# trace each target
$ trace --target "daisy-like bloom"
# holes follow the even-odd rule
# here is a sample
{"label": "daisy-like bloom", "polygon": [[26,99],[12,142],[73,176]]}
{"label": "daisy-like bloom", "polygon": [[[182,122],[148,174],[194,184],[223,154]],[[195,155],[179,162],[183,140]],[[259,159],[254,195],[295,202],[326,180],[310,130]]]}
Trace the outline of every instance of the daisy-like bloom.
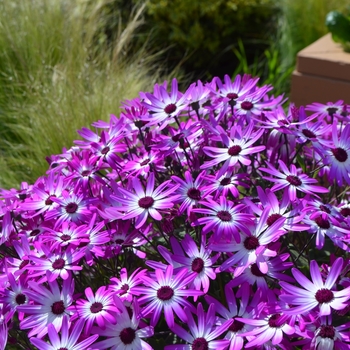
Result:
{"label": "daisy-like bloom", "polygon": [[325,159],[325,164],[330,167],[328,176],[329,176],[330,181],[336,180],[339,186],[342,186],[344,178],[348,185],[350,182],[350,124],[346,125],[346,126],[341,133],[340,137],[338,140],[337,129],[337,121],[335,120],[333,124],[332,133],[332,137],[334,145],[334,148],[328,149],[326,150]]}
{"label": "daisy-like bloom", "polygon": [[135,287],[134,292],[142,296],[137,299],[140,304],[149,303],[141,311],[141,316],[144,317],[152,313],[151,322],[152,327],[156,325],[160,317],[162,311],[164,311],[165,320],[170,328],[174,325],[174,311],[181,320],[186,323],[187,319],[182,307],[186,306],[193,309],[193,307],[186,299],[186,297],[193,296],[200,296],[204,292],[186,288],[193,281],[197,274],[188,274],[188,268],[181,269],[174,277],[173,272],[173,265],[168,265],[164,274],[161,269],[156,269],[154,278],[143,276],[143,283],[148,287]]}
{"label": "daisy-like bloom", "polygon": [[113,297],[115,306],[120,310],[117,316],[117,320],[115,324],[106,324],[106,329],[102,330],[100,328],[94,327],[93,332],[108,338],[93,345],[97,349],[124,350],[154,350],[151,346],[145,342],[142,338],[146,338],[151,337],[154,333],[153,327],[149,326],[139,329],[138,330],[140,320],[139,315],[139,309],[137,301],[135,300],[132,305],[132,316],[130,317],[128,310],[118,296],[114,295]]}
{"label": "daisy-like bloom", "polygon": [[230,170],[221,175],[220,176],[218,172],[216,175],[209,175],[204,179],[208,180],[203,188],[205,195],[212,194],[214,191],[214,198],[221,196],[227,197],[228,194],[232,194],[235,198],[239,197],[239,192],[237,188],[239,186],[249,188],[249,186],[241,180],[248,180],[248,175],[244,173],[233,174],[233,170]]}
{"label": "daisy-like bloom", "polygon": [[283,310],[287,314],[301,314],[316,309],[317,307],[318,316],[326,316],[331,314],[331,309],[340,310],[344,309],[347,305],[346,303],[350,298],[350,286],[340,291],[334,290],[334,287],[343,267],[343,258],[339,258],[333,263],[325,282],[324,282],[316,261],[311,261],[310,266],[310,271],[312,282],[303,275],[299,270],[292,268],[292,274],[296,280],[304,289],[299,288],[285,282],[280,282],[280,284],[287,294],[280,294],[280,299],[293,306],[289,309]]}
{"label": "daisy-like bloom", "polygon": [[32,264],[26,267],[27,270],[31,271],[31,277],[43,276],[38,282],[40,283],[45,282],[47,278],[46,271],[50,271],[50,282],[60,277],[64,280],[68,279],[72,275],[72,271],[82,270],[82,267],[77,265],[79,261],[84,255],[84,251],[80,250],[67,250],[61,253],[50,252],[48,248],[40,242],[34,245],[40,244],[41,248],[45,253],[44,257],[40,257],[32,255],[29,255],[29,259],[31,260]]}
{"label": "daisy-like bloom", "polygon": [[222,350],[226,349],[230,342],[228,339],[216,339],[228,329],[233,322],[233,320],[228,320],[219,326],[215,327],[215,304],[210,304],[207,314],[204,312],[202,304],[198,303],[196,315],[197,315],[198,324],[197,326],[191,312],[186,306],[185,308],[185,312],[187,316],[187,323],[191,333],[188,332],[177,324],[174,324],[171,330],[178,336],[186,341],[187,345],[178,344],[165,346],[164,350],[213,350]]}
{"label": "daisy-like bloom", "polygon": [[[251,312],[248,312],[247,309],[252,308],[249,304],[250,295],[251,293],[249,284],[245,282],[242,285],[235,295],[229,282],[225,287],[225,298],[229,308],[224,307],[221,303],[209,295],[205,296],[207,303],[215,305],[215,310],[220,316],[218,324],[223,324],[229,320],[233,320],[233,321],[227,330],[228,331],[224,338],[230,340],[230,350],[240,350],[244,348],[243,344],[245,337],[240,335],[252,329],[254,327],[237,320],[237,318],[254,318]],[[238,306],[238,300],[240,300],[239,307]],[[257,297],[259,293],[255,293]],[[250,302],[254,304],[254,301]]]}
{"label": "daisy-like bloom", "polygon": [[68,193],[64,191],[60,198],[50,196],[51,200],[60,205],[46,213],[45,218],[47,220],[56,219],[55,227],[59,227],[63,222],[67,221],[71,221],[76,223],[81,222],[87,221],[91,213],[89,206],[89,204],[97,200],[94,199],[86,199],[83,194],[77,194],[72,191]]}
{"label": "daisy-like bloom", "polygon": [[51,173],[46,177],[42,177],[38,179],[32,189],[33,193],[31,197],[24,202],[20,204],[21,209],[31,212],[27,215],[32,217],[53,209],[59,205],[51,199],[54,197],[59,197],[62,195],[62,191],[69,185],[70,181],[67,181],[65,177],[61,176],[57,176],[55,173]]}
{"label": "daisy-like bloom", "polygon": [[162,216],[158,210],[165,210],[171,208],[173,205],[174,200],[178,198],[179,195],[169,196],[174,193],[180,185],[173,185],[170,180],[164,182],[154,190],[155,181],[154,174],[152,172],[147,180],[146,191],[142,186],[140,180],[137,178],[133,178],[132,181],[133,187],[136,193],[126,190],[122,187],[118,187],[119,195],[112,196],[113,199],[122,203],[123,207],[111,208],[106,208],[103,216],[109,219],[121,219],[125,220],[133,218],[136,218],[135,227],[137,229],[141,227],[146,221],[149,215],[154,219],[159,221],[162,220]]}
{"label": "daisy-like bloom", "polygon": [[196,207],[201,199],[203,194],[201,190],[201,186],[203,182],[206,171],[202,171],[197,177],[194,181],[190,172],[186,170],[185,175],[185,181],[176,176],[172,176],[172,180],[181,186],[177,189],[176,193],[180,195],[176,202],[181,204],[178,211],[178,215],[181,215],[185,210],[188,216],[195,205]]}
{"label": "daisy-like bloom", "polygon": [[343,102],[344,101],[340,100],[336,102],[335,103],[331,102],[326,103],[328,104],[315,103],[306,106],[305,110],[315,112],[311,115],[313,116],[319,120],[325,118],[327,118],[328,121],[332,120],[334,115],[337,114],[341,114],[341,113],[343,109]]}
{"label": "daisy-like bloom", "polygon": [[266,177],[262,177],[276,184],[271,188],[272,193],[279,190],[285,189],[285,193],[287,193],[291,202],[294,202],[297,198],[297,191],[317,196],[315,193],[326,193],[330,191],[325,188],[320,186],[314,185],[318,180],[311,178],[305,174],[303,174],[298,170],[294,164],[290,164],[290,171],[282,160],[279,160],[279,164],[282,171],[278,171],[275,167],[268,163],[267,164],[268,168],[259,168],[260,170],[276,177],[277,178]]}
{"label": "daisy-like bloom", "polygon": [[63,318],[61,331],[60,336],[54,325],[50,324],[48,326],[48,335],[50,343],[34,337],[30,338],[31,343],[35,345],[39,350],[58,350],[56,349],[83,350],[89,349],[93,350],[98,348],[89,346],[98,338],[97,334],[89,337],[78,343],[80,337],[83,330],[84,324],[84,320],[82,319],[78,320],[74,325],[69,333],[69,324],[68,317],[65,315]]}
{"label": "daisy-like bloom", "polygon": [[[2,303],[6,306],[9,306],[10,310],[10,316],[16,312],[18,306],[26,304],[28,301],[28,299],[24,293],[27,289],[25,287],[26,283],[25,282],[26,277],[22,276],[16,281],[13,274],[9,273],[7,276],[9,284],[9,288],[5,289],[0,288],[0,303]],[[18,316],[20,322],[23,318],[24,314],[20,312]]]}
{"label": "daisy-like bloom", "polygon": [[120,278],[114,277],[110,279],[111,282],[110,289],[117,294],[122,301],[127,300],[125,301],[132,302],[133,296],[137,293],[134,293],[134,288],[142,283],[143,278],[147,270],[145,269],[141,270],[138,268],[132,273],[128,276],[128,272],[126,268],[122,268],[120,272]]}
{"label": "daisy-like bloom", "polygon": [[220,271],[223,271],[236,264],[236,268],[234,274],[235,277],[239,276],[246,268],[255,263],[257,263],[258,268],[261,272],[266,274],[268,270],[268,265],[266,260],[270,257],[276,256],[277,253],[267,247],[268,244],[277,240],[281,236],[287,232],[281,229],[286,218],[281,217],[270,226],[265,225],[270,211],[270,207],[266,207],[263,212],[257,224],[253,226],[250,226],[250,230],[248,230],[248,234],[240,234],[240,239],[236,242],[228,242],[224,241],[215,243],[209,246],[211,249],[215,251],[234,253],[231,257],[226,260],[220,267]]}
{"label": "daisy-like bloom", "polygon": [[114,306],[113,297],[113,293],[104,286],[102,286],[96,291],[95,296],[90,287],[85,289],[85,295],[88,300],[81,299],[77,300],[76,305],[69,308],[72,310],[77,310],[76,317],[83,318],[86,322],[84,333],[86,334],[90,334],[90,331],[94,322],[96,322],[101,329],[105,329],[106,322],[115,323],[115,314],[119,312],[117,308]]}
{"label": "daisy-like bloom", "polygon": [[63,286],[61,292],[56,280],[50,281],[48,283],[50,290],[45,287],[44,286],[32,281],[28,281],[28,284],[31,290],[26,290],[25,293],[30,303],[18,306],[17,310],[24,313],[29,316],[20,322],[20,329],[31,329],[28,333],[28,337],[37,336],[37,338],[41,338],[47,334],[49,324],[53,325],[58,333],[61,329],[64,315],[69,315],[73,314],[67,309],[72,304],[74,288],[74,280],[70,278],[63,281]]}
{"label": "daisy-like bloom", "polygon": [[157,94],[145,93],[146,99],[142,104],[149,109],[150,115],[148,116],[143,116],[143,120],[148,122],[147,126],[155,125],[160,123],[161,125],[159,129],[160,130],[164,129],[167,124],[173,121],[172,118],[177,116],[188,106],[189,102],[187,98],[191,91],[191,89],[188,89],[185,94],[181,95],[178,90],[178,84],[176,79],[173,78],[170,95],[166,90],[164,86],[159,86],[159,95]]}
{"label": "daisy-like bloom", "polygon": [[203,235],[213,230],[214,233],[212,237],[212,241],[218,241],[223,236],[229,239],[233,237],[238,244],[240,241],[239,229],[245,232],[249,233],[247,226],[253,224],[253,216],[245,213],[241,213],[242,208],[243,209],[247,207],[243,204],[236,205],[222,196],[220,196],[219,203],[206,196],[206,201],[200,201],[200,204],[206,206],[208,208],[196,208],[191,211],[197,213],[206,214],[206,216],[199,218],[192,223],[192,226],[205,225],[202,230]]}
{"label": "daisy-like bloom", "polygon": [[290,326],[286,321],[288,316],[279,313],[269,314],[263,313],[261,318],[257,319],[239,318],[237,320],[245,323],[252,326],[255,326],[253,330],[244,333],[245,337],[254,336],[256,337],[245,344],[245,348],[249,348],[253,347],[256,349],[257,346],[263,346],[267,342],[271,340],[272,345],[282,344],[284,339],[284,334],[291,335],[295,333],[294,327]]}
{"label": "daisy-like bloom", "polygon": [[247,157],[254,153],[260,152],[264,150],[266,146],[259,146],[251,147],[263,134],[265,130],[262,129],[254,133],[253,132],[254,123],[252,122],[242,131],[240,126],[231,127],[230,136],[229,138],[225,133],[221,133],[221,139],[224,146],[223,148],[205,146],[203,150],[205,154],[214,159],[206,162],[201,166],[201,169],[205,169],[210,168],[224,161],[224,163],[220,171],[220,176],[230,168],[234,166],[239,162],[245,165],[250,165],[251,160]]}
{"label": "daisy-like bloom", "polygon": [[[190,273],[196,273],[196,276],[190,286],[193,286],[197,291],[202,289],[205,294],[207,293],[209,289],[210,283],[209,279],[215,280],[216,274],[212,268],[213,264],[218,260],[219,254],[211,258],[212,251],[206,247],[205,236],[206,235],[202,235],[202,240],[199,250],[197,245],[190,235],[186,234],[184,238],[181,242],[181,244],[187,256],[183,254],[179,255],[174,253],[171,257],[171,259],[180,264],[187,267]],[[172,237],[170,238],[173,240],[176,238]],[[196,297],[194,299],[196,302]]]}

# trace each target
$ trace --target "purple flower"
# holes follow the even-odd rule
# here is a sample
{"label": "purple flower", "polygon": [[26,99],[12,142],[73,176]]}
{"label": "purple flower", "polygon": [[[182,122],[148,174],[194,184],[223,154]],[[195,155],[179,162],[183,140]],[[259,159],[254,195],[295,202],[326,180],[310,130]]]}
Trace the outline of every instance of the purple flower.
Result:
{"label": "purple flower", "polygon": [[344,309],[347,305],[346,303],[350,298],[350,286],[340,291],[334,290],[334,287],[343,267],[343,258],[339,258],[333,263],[325,282],[323,280],[316,261],[311,261],[310,266],[310,271],[312,282],[308,279],[298,270],[294,268],[292,270],[292,274],[297,281],[304,289],[299,288],[285,282],[280,282],[280,284],[287,294],[280,294],[280,299],[291,305],[297,307],[292,307],[283,311],[287,314],[298,314],[307,312],[317,308],[319,316],[331,315],[331,309],[340,310]]}
{"label": "purple flower", "polygon": [[233,320],[228,320],[219,326],[215,327],[215,304],[210,304],[207,314],[204,312],[202,304],[198,302],[197,311],[198,326],[196,324],[192,314],[189,309],[185,306],[185,312],[187,316],[187,323],[191,333],[188,332],[178,325],[174,324],[171,329],[176,335],[185,340],[188,345],[184,345],[178,344],[165,346],[164,350],[189,350],[193,349],[214,350],[222,350],[226,349],[230,342],[228,339],[224,339],[216,340],[219,336],[227,330],[233,322]]}
{"label": "purple flower", "polygon": [[47,334],[49,324],[53,325],[58,333],[61,329],[64,315],[70,315],[73,313],[68,311],[68,307],[72,304],[74,285],[74,280],[69,278],[63,281],[63,287],[61,291],[56,280],[50,281],[48,283],[50,290],[43,286],[30,280],[28,284],[31,290],[25,291],[25,295],[28,297],[30,304],[20,305],[17,307],[18,311],[23,312],[29,316],[20,322],[20,329],[30,329],[27,336],[31,337],[35,335],[40,338]]}
{"label": "purple flower", "polygon": [[254,153],[260,152],[264,150],[266,146],[260,146],[252,147],[252,144],[256,142],[260,138],[264,131],[263,130],[253,133],[253,128],[254,124],[250,123],[243,131],[240,126],[232,127],[231,129],[229,138],[224,132],[220,134],[222,142],[224,146],[223,148],[205,146],[203,150],[205,154],[214,159],[206,162],[201,166],[201,169],[205,169],[210,168],[222,162],[224,162],[220,172],[220,176],[230,168],[234,166],[239,162],[245,165],[250,165],[251,160],[247,157]]}
{"label": "purple flower", "polygon": [[316,196],[314,192],[319,193],[326,193],[330,191],[323,187],[314,185],[312,184],[318,183],[316,179],[311,178],[305,174],[300,173],[300,172],[293,163],[290,166],[290,171],[282,160],[279,160],[279,164],[282,171],[281,172],[274,168],[271,164],[267,163],[268,168],[258,168],[262,171],[266,172],[271,175],[275,176],[278,178],[263,177],[266,179],[276,184],[271,188],[271,191],[277,191],[281,189],[285,189],[285,193],[288,193],[291,202],[294,202],[297,198],[297,191],[299,191]]}
{"label": "purple flower", "polygon": [[329,177],[330,181],[336,180],[339,186],[342,186],[344,178],[348,185],[350,182],[350,124],[346,125],[339,139],[337,133],[338,128],[338,124],[335,119],[333,124],[332,133],[334,148],[328,149],[326,150],[325,159],[325,163],[330,167],[329,172]]}
{"label": "purple flower", "polygon": [[140,228],[146,221],[149,215],[154,219],[158,221],[162,220],[162,216],[158,210],[165,210],[171,208],[173,205],[173,201],[178,198],[178,195],[170,196],[171,194],[175,192],[179,185],[171,185],[171,181],[164,181],[161,185],[154,189],[155,182],[154,173],[151,173],[147,182],[146,190],[143,189],[139,179],[135,178],[132,181],[135,192],[135,194],[121,187],[117,188],[120,194],[112,197],[123,204],[123,207],[111,208],[105,208],[105,216],[111,219],[121,219],[125,220],[133,218],[136,218],[135,228]]}
{"label": "purple flower", "polygon": [[230,241],[233,236],[238,244],[240,241],[240,236],[238,230],[240,229],[246,232],[250,232],[246,226],[253,224],[253,216],[245,213],[241,213],[241,210],[245,208],[246,206],[242,204],[234,205],[234,203],[228,200],[224,196],[219,197],[220,204],[208,197],[207,196],[205,201],[201,201],[200,204],[209,208],[196,208],[192,210],[195,213],[207,214],[207,216],[202,217],[193,222],[191,226],[205,225],[202,230],[203,235],[213,230],[214,233],[212,239],[214,241],[218,241],[223,237]]}
{"label": "purple flower", "polygon": [[89,346],[98,338],[98,335],[93,335],[87,338],[80,342],[78,342],[82,332],[84,325],[84,320],[82,319],[78,320],[74,325],[70,333],[69,330],[69,325],[68,316],[63,317],[61,332],[61,338],[58,333],[58,332],[52,323],[48,325],[48,335],[50,340],[50,344],[45,341],[41,339],[32,337],[30,340],[39,350],[55,350],[59,349],[80,350],[93,350],[98,348]]}
{"label": "purple flower", "polygon": [[114,303],[120,312],[117,316],[116,323],[112,324],[106,324],[106,329],[102,330],[94,326],[93,331],[101,336],[105,336],[107,339],[101,341],[93,345],[98,349],[104,349],[117,350],[121,349],[126,350],[153,350],[151,346],[145,342],[142,338],[151,337],[154,332],[152,326],[148,326],[138,329],[140,320],[139,319],[139,310],[138,303],[134,300],[131,311],[133,315],[129,315],[129,311],[120,299],[114,294]]}
{"label": "purple flower", "polygon": [[152,313],[151,323],[152,327],[156,325],[161,315],[161,312],[164,311],[165,320],[170,328],[174,325],[174,311],[183,322],[187,322],[187,318],[181,306],[193,307],[185,298],[189,296],[198,296],[203,294],[202,291],[187,289],[188,284],[192,282],[196,276],[195,274],[188,274],[188,270],[185,268],[180,271],[174,276],[173,273],[173,267],[170,265],[166,268],[165,275],[161,269],[156,269],[154,279],[143,275],[143,283],[148,287],[135,287],[134,292],[143,295],[138,300],[139,304],[149,303],[141,311],[142,317],[145,317],[151,313]]}
{"label": "purple flower", "polygon": [[77,310],[76,316],[86,321],[85,330],[84,329],[85,334],[89,334],[93,324],[96,322],[101,329],[105,329],[106,322],[115,323],[115,316],[118,312],[118,309],[114,306],[113,297],[113,293],[104,286],[102,286],[96,291],[95,296],[90,287],[85,289],[85,295],[88,300],[81,299],[77,300],[76,305],[69,308],[72,310]]}

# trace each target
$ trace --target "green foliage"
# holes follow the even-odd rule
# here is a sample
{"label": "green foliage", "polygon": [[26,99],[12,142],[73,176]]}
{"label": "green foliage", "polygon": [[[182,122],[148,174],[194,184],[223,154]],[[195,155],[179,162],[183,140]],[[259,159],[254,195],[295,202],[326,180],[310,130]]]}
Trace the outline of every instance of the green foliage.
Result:
{"label": "green foliage", "polygon": [[327,14],[325,23],[328,29],[332,34],[332,37],[334,41],[339,42],[344,46],[345,49],[346,45],[350,43],[350,16],[346,16],[338,11],[332,11]]}
{"label": "green foliage", "polygon": [[232,71],[237,61],[232,49],[236,46],[237,40],[241,38],[248,47],[249,55],[262,48],[267,46],[267,33],[276,9],[273,0],[189,0],[150,0],[147,6],[149,21],[155,33],[155,41],[163,48],[166,43],[170,48],[168,53],[169,65],[175,65],[180,62],[184,63],[187,70],[195,70],[201,72],[216,72]]}
{"label": "green foliage", "polygon": [[[102,28],[106,28],[105,7],[110,1],[32,0],[14,1],[0,0],[0,187],[18,187],[21,181],[33,182],[47,170],[47,163],[45,157],[62,152],[63,147],[71,148],[74,139],[79,138],[75,130],[88,126],[94,121],[101,119],[108,120],[110,113],[118,114],[120,109],[120,101],[137,96],[139,91],[152,89],[155,82],[160,80],[159,67],[154,57],[146,54],[144,47],[140,47],[132,56],[127,53],[133,41],[136,30],[141,23],[144,6],[139,6],[133,11],[131,19],[121,27],[117,35],[103,40]],[[102,38],[96,43],[96,38]]]}

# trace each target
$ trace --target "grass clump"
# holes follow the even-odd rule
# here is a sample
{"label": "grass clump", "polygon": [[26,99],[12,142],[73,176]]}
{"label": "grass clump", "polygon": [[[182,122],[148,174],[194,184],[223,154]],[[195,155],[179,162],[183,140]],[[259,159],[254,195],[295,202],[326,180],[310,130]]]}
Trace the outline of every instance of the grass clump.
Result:
{"label": "grass clump", "polygon": [[137,96],[140,90],[150,90],[159,77],[160,70],[155,65],[155,57],[146,54],[144,46],[131,56],[128,51],[142,21],[144,5],[140,5],[132,11],[129,22],[119,26],[120,30],[107,38],[100,34],[104,24],[103,10],[109,0],[94,1],[46,0],[28,0],[16,1],[0,0],[0,187],[18,187],[22,181],[32,182],[47,171],[47,163],[45,157],[62,152],[63,147],[71,148],[73,140],[78,138],[76,130],[100,119],[108,120],[110,113],[118,114],[121,100]]}

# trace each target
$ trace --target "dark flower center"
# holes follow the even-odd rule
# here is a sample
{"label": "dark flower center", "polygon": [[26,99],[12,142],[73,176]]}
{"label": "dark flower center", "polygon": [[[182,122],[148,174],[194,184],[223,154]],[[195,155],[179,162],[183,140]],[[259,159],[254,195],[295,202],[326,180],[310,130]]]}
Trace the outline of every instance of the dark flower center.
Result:
{"label": "dark flower center", "polygon": [[129,288],[128,284],[124,284],[120,287],[120,291],[121,290],[123,291],[119,294],[122,295],[126,294],[129,289]]}
{"label": "dark flower center", "polygon": [[196,200],[200,200],[201,198],[201,193],[198,189],[194,188],[190,188],[187,192],[187,196],[192,199]]}
{"label": "dark flower center", "polygon": [[275,314],[273,315],[269,318],[268,323],[271,328],[279,328],[283,326],[283,324],[278,324],[278,320],[280,319],[281,315],[279,314]]}
{"label": "dark flower center", "polygon": [[241,152],[242,148],[238,145],[235,145],[231,147],[228,150],[228,154],[231,156],[236,156]]}
{"label": "dark flower center", "polygon": [[320,331],[318,335],[322,338],[327,338],[334,339],[335,334],[335,330],[333,326],[326,325],[322,325]]}
{"label": "dark flower center", "polygon": [[147,209],[151,207],[152,207],[153,203],[154,203],[154,199],[152,197],[148,196],[147,196],[143,198],[141,198],[139,199],[138,204],[141,207],[145,209]]}
{"label": "dark flower center", "polygon": [[345,162],[348,158],[347,152],[342,148],[336,148],[331,150],[335,158],[340,162]]}
{"label": "dark flower center", "polygon": [[91,173],[91,171],[89,170],[85,170],[83,171],[82,171],[81,175],[84,177],[86,177],[90,175]]}
{"label": "dark flower center", "polygon": [[78,208],[78,205],[76,203],[72,202],[68,204],[65,208],[67,213],[72,214],[76,212]]}
{"label": "dark flower center", "polygon": [[224,178],[220,181],[220,185],[222,186],[226,186],[230,184],[231,184],[231,178]]}
{"label": "dark flower center", "polygon": [[146,159],[139,164],[142,166],[143,166],[147,165],[150,161],[150,159],[148,158]]}
{"label": "dark flower center", "polygon": [[65,260],[61,258],[56,259],[52,264],[52,267],[55,269],[62,269],[65,265]]}
{"label": "dark flower center", "polygon": [[326,109],[329,115],[330,116],[332,117],[338,110],[339,109],[334,107],[330,107]]}
{"label": "dark flower center", "polygon": [[328,289],[324,288],[319,290],[318,290],[315,295],[316,300],[320,303],[327,303],[333,300],[334,299],[334,295],[332,291]]}
{"label": "dark flower center", "polygon": [[172,139],[174,142],[178,142],[185,137],[184,136],[182,133],[179,133],[175,135],[172,137]]}
{"label": "dark flower center", "polygon": [[57,350],[68,350],[68,349],[64,347],[63,349],[62,347]]}
{"label": "dark flower center", "polygon": [[255,263],[251,265],[251,272],[254,276],[259,277],[264,277],[265,275],[265,274],[261,272],[256,263]]}
{"label": "dark flower center", "polygon": [[239,96],[235,93],[228,93],[226,96],[227,98],[232,99],[237,99],[238,97]]}
{"label": "dark flower center", "polygon": [[234,333],[238,332],[239,331],[244,328],[244,323],[234,319],[233,323],[231,325],[228,329],[230,331]]}
{"label": "dark flower center", "polygon": [[107,146],[105,147],[101,150],[101,154],[105,155],[110,151],[110,147]]}
{"label": "dark flower center", "polygon": [[25,267],[29,262],[29,260],[23,260],[19,266],[19,270]]}
{"label": "dark flower center", "polygon": [[340,212],[344,217],[350,216],[350,208],[346,207],[345,207],[341,209]]}
{"label": "dark flower center", "polygon": [[254,105],[249,101],[245,101],[241,103],[241,108],[245,110],[250,110],[252,109]]}
{"label": "dark flower center", "polygon": [[126,345],[131,344],[135,338],[136,337],[135,334],[136,334],[135,330],[130,327],[126,328],[124,328],[120,333],[120,338],[122,342]]}
{"label": "dark flower center", "polygon": [[92,313],[96,313],[100,312],[103,308],[103,307],[102,303],[98,302],[95,302],[91,305],[90,310]]}
{"label": "dark flower center", "polygon": [[177,108],[175,104],[172,103],[168,105],[164,108],[164,110],[167,114],[171,114],[176,111]]}
{"label": "dark flower center", "polygon": [[169,300],[173,297],[174,293],[173,289],[171,287],[167,286],[162,286],[161,288],[157,290],[157,296],[160,300],[165,301]]}
{"label": "dark flower center", "polygon": [[18,294],[15,299],[17,304],[20,305],[24,304],[26,301],[26,297],[25,295],[21,293],[22,294]]}
{"label": "dark flower center", "polygon": [[305,136],[308,138],[316,138],[316,134],[312,132],[313,131],[307,129],[303,129],[302,132],[304,135]]}
{"label": "dark flower center", "polygon": [[49,205],[48,206],[54,203],[51,198],[53,197],[57,197],[54,195],[50,196],[45,200],[45,205]]}
{"label": "dark flower center", "polygon": [[31,231],[30,236],[32,236],[32,237],[37,235],[41,232],[40,231],[39,229],[35,229]]}
{"label": "dark flower center", "polygon": [[320,205],[320,210],[329,214],[331,213],[331,211],[328,207],[324,205]]}
{"label": "dark flower center", "polygon": [[248,250],[254,250],[260,246],[258,238],[254,236],[249,236],[251,237],[247,237],[244,242],[244,247]]}
{"label": "dark flower center", "polygon": [[121,245],[125,242],[124,241],[123,239],[116,239],[115,242],[116,244]]}
{"label": "dark flower center", "polygon": [[329,220],[323,218],[321,214],[320,216],[318,216],[315,220],[316,224],[321,228],[324,229],[328,229],[330,228],[330,224]]}
{"label": "dark flower center", "polygon": [[232,216],[229,212],[225,211],[219,211],[217,214],[217,216],[221,221],[228,222],[232,220]]}
{"label": "dark flower center", "polygon": [[64,234],[60,236],[61,240],[64,241],[69,241],[71,238],[71,236],[67,234]]}
{"label": "dark flower center", "polygon": [[271,214],[268,218],[266,222],[267,225],[270,226],[274,223],[280,218],[282,217],[282,215],[277,213],[273,214]]}
{"label": "dark flower center", "polygon": [[193,341],[191,349],[194,350],[207,350],[209,349],[208,344],[208,342],[203,338],[197,338]]}
{"label": "dark flower center", "polygon": [[286,178],[287,181],[291,184],[295,186],[299,186],[303,184],[302,183],[300,179],[296,176],[290,175],[289,174]]}
{"label": "dark flower center", "polygon": [[193,271],[199,273],[202,271],[204,266],[204,261],[200,258],[199,257],[195,258],[192,262],[192,266],[191,264],[192,270]]}
{"label": "dark flower center", "polygon": [[54,302],[51,307],[52,313],[56,315],[62,315],[60,314],[64,313],[65,309],[64,302],[62,301],[56,301],[58,302]]}

